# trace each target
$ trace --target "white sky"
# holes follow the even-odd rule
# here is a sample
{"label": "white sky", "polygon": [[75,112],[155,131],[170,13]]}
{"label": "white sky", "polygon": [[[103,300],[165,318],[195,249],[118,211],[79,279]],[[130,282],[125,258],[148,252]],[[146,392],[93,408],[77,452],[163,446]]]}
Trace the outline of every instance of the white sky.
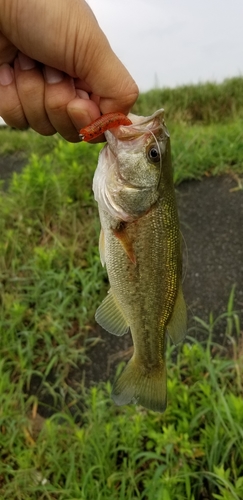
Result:
{"label": "white sky", "polygon": [[174,86],[183,84],[210,81],[221,81],[225,78],[235,76],[243,76],[243,0],[87,0],[113,49],[135,79],[141,91],[145,91],[155,87]]}

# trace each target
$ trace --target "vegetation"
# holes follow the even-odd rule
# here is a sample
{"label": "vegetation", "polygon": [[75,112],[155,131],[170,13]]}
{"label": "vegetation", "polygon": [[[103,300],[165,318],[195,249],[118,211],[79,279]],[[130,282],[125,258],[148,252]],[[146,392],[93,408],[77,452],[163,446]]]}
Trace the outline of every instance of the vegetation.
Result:
{"label": "vegetation", "polygon": [[[229,360],[226,355],[227,350],[209,341],[204,346],[191,339],[191,344],[185,343],[174,365],[171,360],[174,349],[170,348],[168,352],[168,408],[164,415],[156,414],[135,406],[120,408],[115,407],[110,398],[110,384],[94,387],[84,395],[79,383],[73,388],[69,404],[65,404],[62,393],[60,397],[60,411],[40,423],[37,435],[35,430],[37,398],[33,396],[26,399],[23,393],[22,376],[13,383],[7,363],[3,363],[1,380],[2,436],[2,448],[3,458],[1,476],[3,485],[1,499],[31,499],[92,500],[96,498],[100,500],[161,499],[196,500],[205,498],[223,500],[241,499],[243,495],[243,449],[241,445],[243,436],[243,356],[232,337],[228,337],[233,344],[233,357]],[[213,334],[213,325],[201,325],[208,335],[209,329]],[[229,311],[228,319],[232,321],[233,315]],[[65,384],[61,385],[65,393]]]}
{"label": "vegetation", "polygon": [[211,83],[178,87],[174,89],[166,88],[152,90],[144,94],[141,94],[134,108],[134,113],[147,115],[153,110],[163,107],[165,108],[168,122],[175,122],[182,121],[190,124],[201,123],[205,124],[226,122],[235,117],[243,117],[243,78],[239,77],[226,80],[221,84]]}
{"label": "vegetation", "polygon": [[[197,328],[207,339],[203,345],[194,340],[196,331],[188,332],[191,336],[178,351],[168,345],[168,409],[162,416],[136,406],[117,408],[110,399],[110,383],[86,389],[82,382],[82,368],[89,355],[88,347],[94,342],[94,312],[107,288],[106,274],[100,264],[98,249],[99,222],[92,192],[92,179],[100,146],[69,144],[57,137],[43,138],[31,131],[19,132],[5,129],[0,131],[0,155],[17,154],[30,160],[22,172],[13,176],[7,190],[1,191],[0,204],[0,354],[0,500],[15,500],[162,500],[239,500],[243,498],[243,359],[242,336],[239,318],[234,309],[234,292],[233,288],[225,313],[225,346],[214,343],[214,331],[220,320],[210,316],[207,324],[197,317]],[[157,90],[141,96],[136,111],[146,115],[162,105],[168,108],[176,183],[188,179],[231,172],[240,176],[243,170],[241,114],[242,110],[242,79],[234,79],[219,86],[211,85],[164,91]],[[188,114],[190,92],[198,96],[203,119],[197,120]],[[227,113],[220,107],[220,103],[228,102]]]}

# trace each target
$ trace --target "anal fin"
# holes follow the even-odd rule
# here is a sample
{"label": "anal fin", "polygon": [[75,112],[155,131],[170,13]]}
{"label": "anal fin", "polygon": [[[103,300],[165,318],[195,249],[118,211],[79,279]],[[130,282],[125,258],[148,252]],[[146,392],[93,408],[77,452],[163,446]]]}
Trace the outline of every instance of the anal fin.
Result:
{"label": "anal fin", "polygon": [[129,326],[125,317],[120,307],[111,290],[110,290],[105,298],[97,310],[95,316],[97,323],[108,332],[118,336],[121,336],[128,332]]}
{"label": "anal fin", "polygon": [[167,327],[168,332],[171,339],[175,345],[182,341],[186,335],[187,329],[187,311],[185,301],[183,296],[182,287],[181,283],[180,285],[176,299],[173,312]]}

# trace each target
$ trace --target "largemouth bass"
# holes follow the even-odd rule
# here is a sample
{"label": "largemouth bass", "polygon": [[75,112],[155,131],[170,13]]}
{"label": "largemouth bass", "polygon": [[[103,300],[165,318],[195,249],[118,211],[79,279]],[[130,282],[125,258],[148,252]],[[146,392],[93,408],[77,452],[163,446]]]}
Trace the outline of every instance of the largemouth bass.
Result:
{"label": "largemouth bass", "polygon": [[180,235],[173,180],[170,147],[170,138],[164,122],[164,112],[162,108],[149,117],[127,116],[133,124],[126,126],[122,125],[104,133],[108,142],[100,153],[98,163],[93,182],[94,195],[98,205],[101,224],[100,245],[101,263],[106,265],[110,286],[110,291],[96,312],[96,320],[108,332],[120,336],[131,330],[134,346],[134,353],[121,375],[115,382],[112,393],[113,400],[119,405],[127,404],[133,402],[155,411],[163,412],[166,407],[166,373],[165,352],[167,331],[175,344],[179,343],[186,335],[187,313],[182,291],[182,264]]}

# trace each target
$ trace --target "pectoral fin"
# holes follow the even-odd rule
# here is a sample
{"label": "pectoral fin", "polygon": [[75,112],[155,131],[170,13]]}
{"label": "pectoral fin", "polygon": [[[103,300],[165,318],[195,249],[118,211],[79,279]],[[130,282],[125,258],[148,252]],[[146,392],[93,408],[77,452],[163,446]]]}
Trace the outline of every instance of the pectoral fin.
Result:
{"label": "pectoral fin", "polygon": [[108,294],[96,311],[95,318],[98,323],[106,330],[110,333],[115,334],[113,335],[121,336],[128,332],[129,327],[121,309],[113,294],[111,290],[108,293]]}
{"label": "pectoral fin", "polygon": [[127,232],[125,223],[121,223],[120,226],[115,229],[113,229],[113,233],[115,237],[119,240],[124,250],[131,261],[135,266],[136,264],[136,258],[135,253],[133,247],[133,243]]}
{"label": "pectoral fin", "polygon": [[186,334],[187,330],[187,313],[186,306],[182,290],[182,286],[180,285],[177,296],[172,315],[167,327],[169,335],[174,344],[177,344],[183,340]]}

